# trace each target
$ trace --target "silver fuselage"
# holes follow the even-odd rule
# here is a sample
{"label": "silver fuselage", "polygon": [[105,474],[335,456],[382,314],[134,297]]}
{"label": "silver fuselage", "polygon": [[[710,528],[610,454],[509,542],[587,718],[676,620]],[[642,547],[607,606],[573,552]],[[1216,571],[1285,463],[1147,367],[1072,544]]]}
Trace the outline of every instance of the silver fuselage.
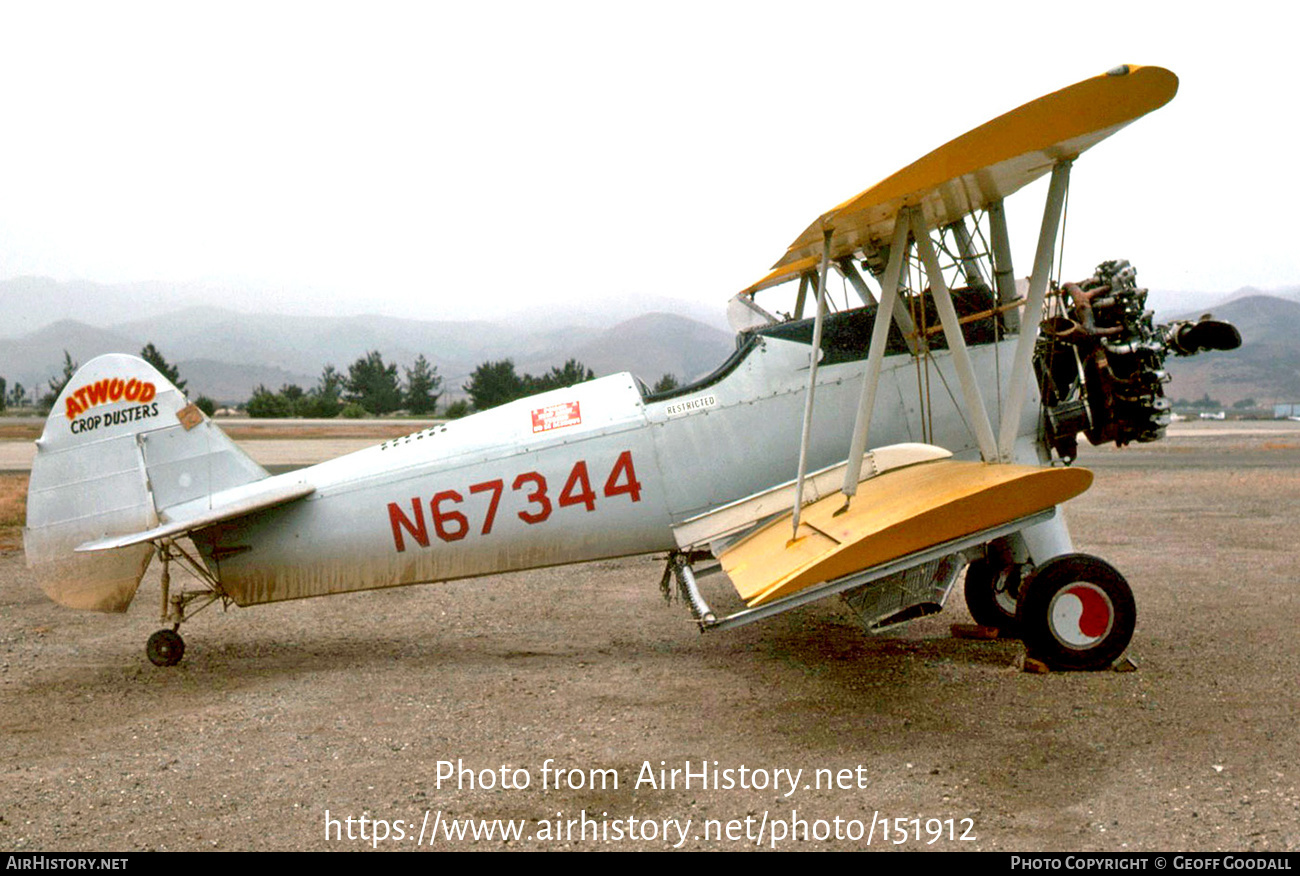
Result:
{"label": "silver fuselage", "polygon": [[[795,477],[811,345],[784,338],[758,336],[741,359],[711,381],[667,398],[648,398],[631,374],[617,374],[517,401],[277,478],[310,483],[317,491],[304,500],[210,528],[194,538],[223,590],[241,605],[372,588],[452,579],[674,549],[673,525]],[[905,354],[887,357],[879,385],[870,446],[920,441],[942,445],[959,457],[978,458],[976,443],[954,399],[957,383],[948,351],[939,350],[925,363]],[[845,459],[861,390],[863,360],[820,365],[808,465],[814,471]],[[996,423],[999,375],[1005,375],[1014,340],[970,348],[982,389]],[[1045,461],[1037,438],[1039,410],[1036,395],[1022,413],[1016,457],[1028,463]]]}

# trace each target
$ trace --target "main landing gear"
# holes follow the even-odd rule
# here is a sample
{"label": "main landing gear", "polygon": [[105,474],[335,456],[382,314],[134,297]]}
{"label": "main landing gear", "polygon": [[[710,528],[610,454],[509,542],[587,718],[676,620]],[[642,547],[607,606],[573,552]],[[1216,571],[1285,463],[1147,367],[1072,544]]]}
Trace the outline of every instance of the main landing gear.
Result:
{"label": "main landing gear", "polygon": [[[172,540],[158,543],[157,548],[162,564],[161,591],[161,622],[172,626],[157,631],[150,636],[145,647],[146,656],[152,664],[161,667],[174,666],[180,662],[185,652],[185,643],[178,631],[180,625],[195,614],[218,600],[225,600],[218,583],[202,564],[189,555]],[[181,562],[182,567],[207,586],[202,590],[171,593],[171,565],[173,561]]]}
{"label": "main landing gear", "polygon": [[1018,564],[1000,565],[991,558],[973,560],[967,567],[965,583],[965,599],[969,612],[977,624],[988,627],[993,627],[1010,636],[1016,635],[1016,617],[1021,579],[1021,568]]}
{"label": "main landing gear", "polygon": [[968,567],[965,588],[967,605],[974,621],[1024,641],[1028,655],[1057,670],[1107,670],[1127,649],[1135,629],[1136,609],[1131,589],[1122,575],[1106,562],[1094,556],[1076,553],[1057,556],[1032,571],[1022,585],[1021,566],[1004,562],[992,553],[987,558],[974,560]]}
{"label": "main landing gear", "polygon": [[1053,669],[1076,670],[1100,670],[1108,668],[1123,655],[1131,640],[1135,628],[1136,608],[1131,589],[1122,575],[1106,562],[1096,557],[1075,553],[1055,557],[1036,569],[1026,585],[1017,611],[1016,621],[1029,656],[1041,660]]}

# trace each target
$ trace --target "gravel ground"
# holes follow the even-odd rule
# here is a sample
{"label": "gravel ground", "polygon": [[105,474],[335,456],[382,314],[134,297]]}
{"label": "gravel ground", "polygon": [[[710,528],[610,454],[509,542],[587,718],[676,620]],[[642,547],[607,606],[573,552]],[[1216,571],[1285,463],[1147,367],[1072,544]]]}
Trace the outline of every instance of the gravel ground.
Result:
{"label": "gravel ground", "polygon": [[[735,631],[699,635],[681,605],[665,605],[657,589],[662,560],[649,557],[200,615],[183,628],[189,649],[181,666],[161,670],[144,661],[143,640],[156,628],[157,568],[151,571],[126,617],[78,613],[49,604],[34,586],[18,550],[0,551],[0,849],[54,850],[371,848],[377,818],[390,837],[377,847],[416,849],[420,827],[442,826],[433,848],[662,848],[679,844],[679,823],[692,819],[681,847],[741,849],[806,820],[812,838],[781,836],[777,848],[861,848],[868,839],[837,839],[875,821],[871,848],[1043,850],[1300,850],[1300,660],[1296,533],[1300,525],[1300,432],[1179,438],[1135,450],[1086,452],[1097,482],[1067,510],[1078,548],[1105,557],[1127,575],[1139,601],[1134,672],[1034,675],[1018,671],[1019,642],[953,639],[948,625],[969,620],[958,586],[946,612],[884,637],[867,637],[835,599]],[[687,763],[728,771],[736,787],[656,787],[637,778]],[[525,819],[522,839],[446,839],[450,819]],[[879,819],[919,818],[901,846],[883,839]],[[438,778],[440,761],[470,768],[474,788]],[[529,788],[501,788],[503,765],[509,777]],[[725,583],[707,594],[725,609]]]}

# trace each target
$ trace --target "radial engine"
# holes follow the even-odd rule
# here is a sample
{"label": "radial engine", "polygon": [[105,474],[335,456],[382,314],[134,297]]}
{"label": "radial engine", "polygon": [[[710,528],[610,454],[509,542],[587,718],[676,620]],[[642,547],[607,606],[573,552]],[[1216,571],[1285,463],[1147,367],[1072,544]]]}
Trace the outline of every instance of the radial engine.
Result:
{"label": "radial engine", "polygon": [[1036,348],[1035,361],[1045,412],[1048,443],[1067,464],[1077,456],[1077,436],[1082,431],[1093,446],[1112,441],[1120,447],[1132,442],[1150,442],[1162,437],[1172,415],[1163,387],[1170,377],[1163,369],[1167,355],[1186,356],[1209,350],[1234,350],[1241,345],[1240,333],[1232,324],[1204,315],[1198,320],[1156,324],[1151,311],[1146,309],[1147,290],[1136,285],[1136,270],[1125,259],[1101,263],[1092,277],[1079,283],[1066,283],[1060,288],[1062,303],[1068,298],[1070,308],[1044,320]]}

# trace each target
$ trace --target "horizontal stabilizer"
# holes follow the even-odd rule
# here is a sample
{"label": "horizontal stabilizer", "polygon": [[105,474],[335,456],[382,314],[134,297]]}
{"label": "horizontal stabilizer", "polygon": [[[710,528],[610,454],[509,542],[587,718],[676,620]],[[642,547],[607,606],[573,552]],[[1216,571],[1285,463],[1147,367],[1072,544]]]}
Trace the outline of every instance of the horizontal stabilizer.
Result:
{"label": "horizontal stabilizer", "polygon": [[264,482],[254,485],[262,488],[250,492],[247,487],[237,488],[212,496],[210,508],[206,508],[198,513],[188,514],[147,530],[90,541],[77,546],[76,552],[102,551],[121,548],[196,531],[219,522],[244,516],[253,512],[294,501],[315,492],[315,486],[299,482],[274,484]]}
{"label": "horizontal stabilizer", "polygon": [[939,460],[892,471],[864,482],[848,509],[843,511],[844,497],[836,492],[802,508],[798,537],[792,539],[790,511],[723,551],[719,559],[738,593],[752,608],[818,583],[834,580],[957,538],[1049,509],[1085,491],[1092,482],[1091,472],[1078,468],[1055,468],[947,460]]}

